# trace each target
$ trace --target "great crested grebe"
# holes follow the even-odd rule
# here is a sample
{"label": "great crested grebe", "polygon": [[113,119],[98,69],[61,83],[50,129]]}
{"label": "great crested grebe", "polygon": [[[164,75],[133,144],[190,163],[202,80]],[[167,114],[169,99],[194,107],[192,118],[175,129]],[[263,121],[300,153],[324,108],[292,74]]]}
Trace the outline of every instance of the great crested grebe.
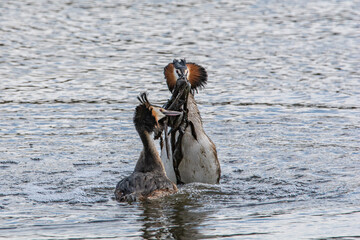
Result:
{"label": "great crested grebe", "polygon": [[129,201],[151,199],[177,192],[177,187],[166,175],[163,164],[161,160],[153,139],[151,135],[152,132],[157,133],[163,130],[162,127],[164,119],[168,116],[176,116],[180,114],[180,112],[170,111],[150,104],[145,92],[138,97],[140,104],[136,107],[133,122],[143,144],[143,149],[138,160],[133,173],[129,176],[121,180],[117,185],[115,191],[116,200],[121,201]]}
{"label": "great crested grebe", "polygon": [[[194,92],[201,88],[203,88],[207,81],[207,71],[201,66],[194,63],[188,63],[184,60],[179,61],[175,59],[173,63],[169,63],[164,69],[164,73],[168,88],[173,94],[171,98],[164,107],[171,110],[182,110],[183,114],[175,120],[169,122],[169,126],[172,127],[171,134],[171,140],[168,139],[165,132],[165,140],[171,142],[171,150],[166,150],[170,147],[161,146],[161,158],[164,164],[167,175],[173,182],[182,183],[200,182],[212,184],[219,183],[221,173],[220,164],[217,157],[217,153],[215,145],[204,131],[201,116],[194,97]],[[167,141],[165,145],[170,145]]]}

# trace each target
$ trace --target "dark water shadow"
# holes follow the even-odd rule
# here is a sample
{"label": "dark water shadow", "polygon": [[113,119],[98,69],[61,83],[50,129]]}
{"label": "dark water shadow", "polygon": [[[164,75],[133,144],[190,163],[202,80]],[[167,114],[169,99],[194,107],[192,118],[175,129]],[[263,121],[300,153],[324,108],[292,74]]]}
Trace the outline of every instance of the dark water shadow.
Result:
{"label": "dark water shadow", "polygon": [[216,212],[212,209],[206,209],[201,200],[196,197],[192,196],[187,193],[183,194],[178,194],[161,200],[144,202],[139,206],[143,211],[138,220],[143,222],[143,226],[140,230],[142,231],[142,237],[145,239],[201,239],[207,238],[199,230],[202,223],[211,215]]}

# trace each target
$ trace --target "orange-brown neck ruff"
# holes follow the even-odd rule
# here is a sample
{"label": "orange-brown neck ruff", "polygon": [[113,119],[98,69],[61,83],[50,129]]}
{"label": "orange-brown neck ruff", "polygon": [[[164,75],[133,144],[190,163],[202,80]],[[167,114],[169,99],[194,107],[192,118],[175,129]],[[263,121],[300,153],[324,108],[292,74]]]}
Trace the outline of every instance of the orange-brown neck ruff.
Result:
{"label": "orange-brown neck ruff", "polygon": [[[186,63],[187,67],[189,71],[188,78],[192,88],[193,89],[197,90],[199,88],[203,88],[207,82],[207,73],[205,69],[201,66],[197,64],[193,63]],[[164,73],[167,84],[170,91],[171,92],[172,92],[176,84],[177,79],[173,63],[169,63],[164,69]]]}
{"label": "orange-brown neck ruff", "polygon": [[165,77],[168,87],[171,93],[172,92],[176,84],[176,81],[177,79],[175,75],[174,67],[173,63],[169,63],[164,69],[164,73]]}
{"label": "orange-brown neck ruff", "polygon": [[156,112],[153,107],[150,107],[149,110],[150,110],[153,117],[155,118],[156,124],[158,124],[159,118],[158,120],[158,116]]}
{"label": "orange-brown neck ruff", "polygon": [[193,63],[188,63],[186,64],[189,71],[188,79],[193,89],[197,90],[199,88],[203,88],[207,82],[207,73],[205,69],[201,66],[197,64]]}

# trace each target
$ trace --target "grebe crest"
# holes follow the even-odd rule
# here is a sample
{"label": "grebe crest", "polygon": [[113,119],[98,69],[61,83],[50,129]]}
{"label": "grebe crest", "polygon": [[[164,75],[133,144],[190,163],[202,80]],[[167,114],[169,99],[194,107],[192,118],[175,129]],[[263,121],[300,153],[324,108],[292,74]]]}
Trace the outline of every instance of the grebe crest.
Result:
{"label": "grebe crest", "polygon": [[140,96],[137,97],[140,102],[140,104],[136,107],[134,116],[133,120],[137,130],[144,130],[150,133],[154,132],[162,131],[163,120],[164,120],[166,116],[176,116],[180,114],[179,112],[167,110],[158,106],[152,105],[149,101],[147,97],[147,93],[143,92]]}
{"label": "grebe crest", "polygon": [[157,108],[152,106],[148,100],[147,98],[147,94],[146,93],[142,93],[141,95],[137,97],[141,104],[136,107],[133,120],[136,128],[141,128],[149,133],[153,132],[156,127],[157,127],[158,123],[158,121],[164,117],[166,116],[160,112]]}
{"label": "grebe crest", "polygon": [[181,60],[174,59],[173,62],[168,64],[164,69],[164,73],[167,84],[170,91],[173,92],[177,81],[180,78],[185,78],[189,81],[191,85],[191,89],[197,91],[205,86],[207,82],[207,73],[205,69],[201,66],[195,63],[187,63],[185,59],[179,59]]}

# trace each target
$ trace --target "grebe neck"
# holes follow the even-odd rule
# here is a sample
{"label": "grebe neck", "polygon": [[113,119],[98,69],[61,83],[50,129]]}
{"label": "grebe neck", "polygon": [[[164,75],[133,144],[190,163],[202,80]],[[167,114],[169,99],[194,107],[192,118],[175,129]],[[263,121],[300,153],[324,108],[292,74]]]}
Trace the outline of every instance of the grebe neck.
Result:
{"label": "grebe neck", "polygon": [[153,139],[151,134],[145,130],[141,131],[137,130],[143,144],[143,149],[140,156],[135,168],[135,171],[140,172],[146,172],[159,171],[163,172],[165,171]]}

